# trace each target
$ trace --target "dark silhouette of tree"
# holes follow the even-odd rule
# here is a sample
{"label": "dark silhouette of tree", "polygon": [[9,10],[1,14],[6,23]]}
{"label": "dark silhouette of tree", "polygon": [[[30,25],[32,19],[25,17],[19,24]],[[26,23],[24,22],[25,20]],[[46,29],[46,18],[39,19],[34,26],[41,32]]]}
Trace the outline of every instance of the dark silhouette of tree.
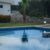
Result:
{"label": "dark silhouette of tree", "polygon": [[[26,7],[26,13],[24,14],[34,17],[32,16],[39,17],[43,17],[41,16],[47,17],[45,16],[50,17],[50,0],[42,0],[38,1],[40,0],[34,1],[36,0],[32,0],[30,1],[29,2],[29,7]],[[20,11],[21,13],[23,9],[20,9]]]}
{"label": "dark silhouette of tree", "polygon": [[21,7],[22,5],[23,17],[23,21],[25,24],[26,20],[26,9],[28,5],[28,0],[22,0]]}

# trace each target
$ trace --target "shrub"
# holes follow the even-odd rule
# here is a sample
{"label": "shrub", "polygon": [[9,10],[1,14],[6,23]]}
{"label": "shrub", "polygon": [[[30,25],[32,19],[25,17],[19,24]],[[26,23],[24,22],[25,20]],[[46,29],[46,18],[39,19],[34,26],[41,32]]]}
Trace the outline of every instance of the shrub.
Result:
{"label": "shrub", "polygon": [[10,22],[11,18],[11,16],[4,15],[0,15],[0,23],[5,23]]}

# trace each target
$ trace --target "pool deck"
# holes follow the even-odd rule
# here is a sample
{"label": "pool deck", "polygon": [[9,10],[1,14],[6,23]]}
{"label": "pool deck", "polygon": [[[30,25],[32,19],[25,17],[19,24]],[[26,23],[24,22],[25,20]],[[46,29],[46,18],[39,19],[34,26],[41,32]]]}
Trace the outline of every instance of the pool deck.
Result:
{"label": "pool deck", "polygon": [[49,30],[50,32],[50,24],[46,24],[44,25],[36,25],[24,26],[18,26],[6,27],[0,27],[0,31],[4,31],[15,30],[23,30],[28,29],[26,30],[31,29],[44,30],[42,31],[47,30]]}
{"label": "pool deck", "polygon": [[13,28],[24,27],[39,27],[46,28],[50,28],[50,24],[45,24],[47,25],[36,25],[24,26],[18,26],[6,27],[0,27],[1,28]]}
{"label": "pool deck", "polygon": [[50,24],[45,24],[47,25],[36,25],[24,26],[18,26],[6,27],[0,27],[1,28],[13,28],[24,27],[39,27],[46,28],[50,28]]}
{"label": "pool deck", "polygon": [[48,25],[36,25],[24,26],[19,26],[7,27],[0,27],[0,31],[9,31],[20,30],[29,30],[33,29],[37,30],[48,31],[50,32],[50,25],[46,24]]}

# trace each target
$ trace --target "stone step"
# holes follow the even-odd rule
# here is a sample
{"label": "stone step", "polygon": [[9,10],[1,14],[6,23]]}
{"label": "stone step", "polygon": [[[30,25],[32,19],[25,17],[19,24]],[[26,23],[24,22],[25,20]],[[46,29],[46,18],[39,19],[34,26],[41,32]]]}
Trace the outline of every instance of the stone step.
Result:
{"label": "stone step", "polygon": [[50,38],[50,32],[43,32],[42,35],[44,38]]}

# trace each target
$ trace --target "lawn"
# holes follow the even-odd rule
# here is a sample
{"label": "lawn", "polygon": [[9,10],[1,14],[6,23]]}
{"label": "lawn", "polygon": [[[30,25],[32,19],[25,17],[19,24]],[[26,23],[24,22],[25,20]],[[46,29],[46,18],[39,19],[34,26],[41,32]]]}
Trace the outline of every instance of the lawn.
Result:
{"label": "lawn", "polygon": [[36,25],[42,25],[42,23],[0,23],[0,27],[8,27],[19,26],[30,26],[33,25],[31,26]]}

